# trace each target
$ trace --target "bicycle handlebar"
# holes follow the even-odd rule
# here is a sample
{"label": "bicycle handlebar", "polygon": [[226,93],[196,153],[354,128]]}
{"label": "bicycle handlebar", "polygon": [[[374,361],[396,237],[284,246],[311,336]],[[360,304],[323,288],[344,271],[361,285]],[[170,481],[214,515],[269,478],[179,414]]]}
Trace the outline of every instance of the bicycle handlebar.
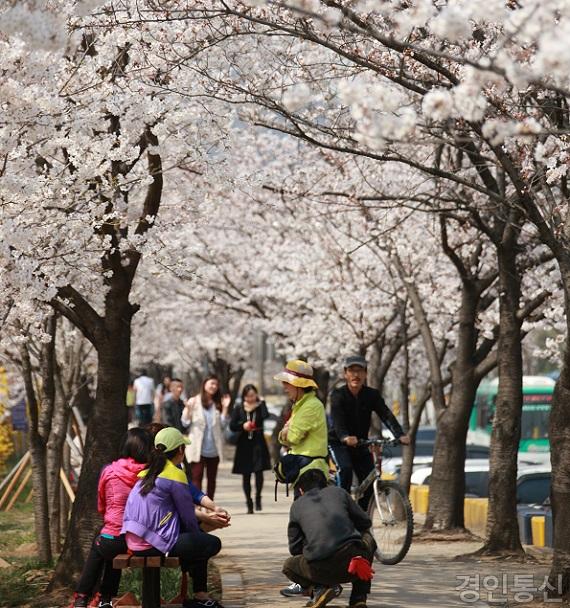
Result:
{"label": "bicycle handlebar", "polygon": [[377,446],[388,447],[400,445],[400,440],[398,439],[373,438],[365,440],[359,440],[356,447],[373,446],[371,445]]}

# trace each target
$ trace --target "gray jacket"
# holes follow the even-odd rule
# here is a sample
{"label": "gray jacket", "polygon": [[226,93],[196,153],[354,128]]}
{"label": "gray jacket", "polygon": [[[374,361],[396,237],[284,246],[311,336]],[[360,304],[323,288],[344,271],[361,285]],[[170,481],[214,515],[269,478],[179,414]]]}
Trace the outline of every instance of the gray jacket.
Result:
{"label": "gray jacket", "polygon": [[323,489],[313,489],[300,497],[292,504],[288,529],[289,550],[292,555],[298,555],[303,554],[308,561],[324,559],[332,555],[343,545],[350,541],[360,540],[362,533],[371,527],[372,523],[369,517],[344,489],[334,486],[329,486]]}

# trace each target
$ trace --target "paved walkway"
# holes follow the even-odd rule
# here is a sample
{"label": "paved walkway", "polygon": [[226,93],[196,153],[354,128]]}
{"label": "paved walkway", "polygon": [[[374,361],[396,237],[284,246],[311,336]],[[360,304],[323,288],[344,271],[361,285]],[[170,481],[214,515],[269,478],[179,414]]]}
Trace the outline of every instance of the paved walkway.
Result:
{"label": "paved walkway", "polygon": [[[526,585],[536,588],[541,585],[548,570],[548,565],[524,565],[499,562],[455,561],[454,556],[475,551],[479,546],[474,543],[415,543],[404,561],[394,567],[375,564],[376,573],[368,603],[371,608],[401,608],[413,606],[428,608],[455,608],[459,606],[505,606],[504,585],[510,599],[516,591],[522,591],[522,579],[513,577],[527,576]],[[267,471],[263,499],[263,512],[247,515],[241,487],[241,477],[230,473],[231,464],[227,462],[222,465],[219,475],[216,501],[232,513],[232,526],[219,532],[223,545],[222,553],[215,559],[222,572],[223,600],[225,608],[246,608],[258,606],[286,606],[300,608],[305,602],[301,599],[283,598],[278,591],[288,583],[281,571],[282,563],[288,555],[286,534],[289,508],[293,497],[285,497],[284,486],[279,486],[278,503],[274,502],[272,474]],[[328,605],[335,607],[347,606],[350,591],[346,588],[341,596]],[[459,597],[462,591],[455,589],[462,584],[471,584],[467,595]],[[488,602],[488,593],[494,589],[493,603]]]}

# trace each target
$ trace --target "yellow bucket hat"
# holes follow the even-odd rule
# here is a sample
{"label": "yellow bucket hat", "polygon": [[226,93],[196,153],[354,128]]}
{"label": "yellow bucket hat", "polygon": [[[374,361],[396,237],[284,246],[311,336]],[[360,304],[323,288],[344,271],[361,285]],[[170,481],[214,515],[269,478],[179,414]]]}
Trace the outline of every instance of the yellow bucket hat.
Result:
{"label": "yellow bucket hat", "polygon": [[275,380],[285,382],[297,387],[302,388],[312,387],[317,388],[319,387],[313,379],[313,369],[309,364],[301,360],[292,360],[288,361],[284,370],[274,376]]}

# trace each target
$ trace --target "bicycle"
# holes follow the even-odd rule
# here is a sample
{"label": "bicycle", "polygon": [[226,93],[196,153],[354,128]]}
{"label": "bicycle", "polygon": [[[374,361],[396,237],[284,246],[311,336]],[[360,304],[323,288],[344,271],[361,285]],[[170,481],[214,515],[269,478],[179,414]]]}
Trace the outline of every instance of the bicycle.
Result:
{"label": "bicycle", "polygon": [[[368,514],[372,522],[372,532],[377,544],[375,556],[380,562],[386,565],[394,565],[400,562],[406,555],[411,545],[413,530],[413,511],[407,495],[397,482],[381,479],[382,449],[380,452],[374,451],[374,468],[353,492],[353,498],[357,501],[361,499],[373,483],[373,493],[368,506]],[[356,446],[374,446],[382,448],[399,444],[399,440],[389,440],[381,438],[373,438],[366,440],[360,440]],[[336,468],[333,479],[336,485],[340,485],[340,468],[334,456],[334,452],[329,448],[329,454]]]}

